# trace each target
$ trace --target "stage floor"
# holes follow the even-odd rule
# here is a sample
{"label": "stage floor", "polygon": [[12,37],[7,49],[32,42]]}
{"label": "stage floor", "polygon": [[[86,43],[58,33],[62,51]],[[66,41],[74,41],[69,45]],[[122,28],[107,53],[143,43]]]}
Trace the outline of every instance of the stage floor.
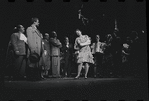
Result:
{"label": "stage floor", "polygon": [[102,100],[113,101],[123,100],[128,101],[135,101],[140,100],[147,101],[148,92],[148,88],[147,81],[143,80],[140,78],[130,78],[132,77],[126,78],[90,78],[86,79],[82,78],[75,80],[73,79],[75,78],[49,78],[45,80],[41,81],[24,81],[26,80],[20,81],[5,81],[5,85],[4,92],[3,91],[4,96],[3,97],[8,100],[27,101],[27,100],[40,101],[44,101],[48,100],[55,101],[65,101],[63,100],[79,101],[85,100],[92,101],[98,101]]}

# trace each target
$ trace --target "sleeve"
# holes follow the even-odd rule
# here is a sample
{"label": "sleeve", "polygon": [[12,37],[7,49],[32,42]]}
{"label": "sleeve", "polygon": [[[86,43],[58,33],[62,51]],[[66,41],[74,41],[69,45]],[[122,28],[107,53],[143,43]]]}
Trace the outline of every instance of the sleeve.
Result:
{"label": "sleeve", "polygon": [[17,35],[15,33],[11,35],[11,41],[14,51],[18,51],[17,40]]}
{"label": "sleeve", "polygon": [[57,42],[59,41],[57,41],[52,38],[48,41],[51,43],[51,44],[57,47],[59,47],[60,43]]}
{"label": "sleeve", "polygon": [[75,40],[74,49],[76,50],[80,49],[78,47],[78,41],[79,41],[77,37]]}
{"label": "sleeve", "polygon": [[43,35],[41,33],[41,38],[43,38]]}
{"label": "sleeve", "polygon": [[57,40],[58,42],[57,43],[59,48],[63,47],[62,46],[61,42],[59,41],[61,40]]}
{"label": "sleeve", "polygon": [[87,41],[87,43],[91,43],[91,38],[90,37],[86,35]]}

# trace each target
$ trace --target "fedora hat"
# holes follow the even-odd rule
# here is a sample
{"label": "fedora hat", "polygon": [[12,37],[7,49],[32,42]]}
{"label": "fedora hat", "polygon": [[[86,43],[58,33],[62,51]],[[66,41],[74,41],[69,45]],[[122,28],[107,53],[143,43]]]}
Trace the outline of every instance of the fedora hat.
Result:
{"label": "fedora hat", "polygon": [[39,54],[35,53],[31,53],[29,57],[29,59],[31,63],[35,63],[39,62],[40,58]]}

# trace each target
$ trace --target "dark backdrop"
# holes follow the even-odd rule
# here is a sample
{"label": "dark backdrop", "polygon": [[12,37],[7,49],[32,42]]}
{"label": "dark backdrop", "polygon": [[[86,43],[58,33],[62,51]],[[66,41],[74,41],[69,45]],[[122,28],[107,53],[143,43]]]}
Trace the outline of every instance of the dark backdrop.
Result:
{"label": "dark backdrop", "polygon": [[[39,29],[43,34],[46,32],[51,33],[52,30],[55,30],[58,34],[60,40],[62,41],[64,36],[66,36],[66,35],[70,37],[70,41],[73,43],[76,36],[75,32],[74,34],[76,28],[82,29],[83,33],[83,34],[87,34],[93,38],[97,34],[101,35],[102,42],[104,39],[105,41],[104,37],[106,34],[111,33],[114,31],[114,20],[117,19],[118,25],[118,27],[120,31],[120,35],[122,38],[130,34],[131,30],[135,30],[139,33],[139,37],[141,42],[141,48],[139,45],[138,47],[142,56],[142,60],[145,67],[144,70],[146,70],[147,64],[146,66],[147,60],[147,45],[146,40],[147,42],[146,21],[146,2],[136,2],[136,0],[125,0],[125,2],[118,2],[118,0],[107,0],[107,2],[98,2],[101,0],[89,0],[89,2],[88,3],[84,3],[79,0],[71,0],[71,2],[67,3],[63,3],[62,0],[52,0],[52,2],[46,3],[42,0],[35,0],[31,3],[27,3],[26,0],[16,0],[16,2],[9,3],[7,0],[1,0],[0,3],[0,33],[1,31],[0,38],[0,67],[2,67],[3,63],[4,63],[6,50],[11,35],[13,31],[13,29],[16,25],[21,24],[26,28],[31,25],[31,18],[34,17],[38,17],[40,20],[40,25]],[[88,26],[82,26],[82,22],[78,19],[78,10],[82,4],[83,3],[84,4],[84,8],[82,10],[83,15],[88,18],[89,18],[90,22]],[[2,68],[0,68],[0,80],[2,76],[3,78]],[[4,85],[4,81],[2,84],[0,81],[0,85]],[[142,33],[142,30],[144,30],[144,33]],[[1,86],[2,90],[3,86]]]}
{"label": "dark backdrop", "polygon": [[[14,27],[18,24],[21,24],[26,28],[31,25],[31,18],[34,17],[38,17],[40,21],[40,24],[39,29],[43,35],[46,32],[51,33],[52,30],[55,30],[58,34],[60,40],[63,40],[64,35],[65,36],[69,36],[72,43],[73,42],[74,44],[74,40],[76,36],[74,32],[76,28],[82,29],[83,33],[83,34],[87,34],[93,38],[94,38],[95,34],[97,34],[101,35],[103,41],[104,39],[105,34],[112,33],[114,30],[114,20],[117,19],[118,25],[118,27],[120,31],[120,36],[124,36],[129,35],[131,30],[137,30],[139,33],[146,28],[146,8],[145,1],[140,3],[135,1],[136,0],[125,0],[125,2],[118,2],[118,0],[112,0],[114,1],[107,0],[107,2],[101,2],[98,0],[91,0],[87,3],[84,3],[80,0],[71,0],[70,2],[66,3],[65,3],[61,0],[52,0],[54,1],[47,3],[43,1],[45,0],[35,0],[31,3],[27,3],[26,0],[16,0],[16,2],[9,3],[7,0],[4,2],[1,1],[0,8],[0,19],[1,25],[0,29],[1,31],[0,44],[2,48],[6,48]],[[82,22],[78,19],[78,11],[82,4],[84,4],[82,11],[82,13],[87,19],[88,17],[90,21],[87,26],[83,26]],[[146,39],[144,34],[144,40]]]}

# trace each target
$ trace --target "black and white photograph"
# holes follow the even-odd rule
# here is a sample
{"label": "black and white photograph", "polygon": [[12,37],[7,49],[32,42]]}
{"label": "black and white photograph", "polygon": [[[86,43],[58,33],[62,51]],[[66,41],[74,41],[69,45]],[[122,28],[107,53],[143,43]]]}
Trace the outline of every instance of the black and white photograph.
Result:
{"label": "black and white photograph", "polygon": [[0,97],[0,101],[76,101],[149,101],[148,96],[148,77],[147,54],[147,25],[146,4],[146,0],[6,0],[4,1],[0,1],[0,20],[1,24],[0,48],[0,90],[1,92]]}

